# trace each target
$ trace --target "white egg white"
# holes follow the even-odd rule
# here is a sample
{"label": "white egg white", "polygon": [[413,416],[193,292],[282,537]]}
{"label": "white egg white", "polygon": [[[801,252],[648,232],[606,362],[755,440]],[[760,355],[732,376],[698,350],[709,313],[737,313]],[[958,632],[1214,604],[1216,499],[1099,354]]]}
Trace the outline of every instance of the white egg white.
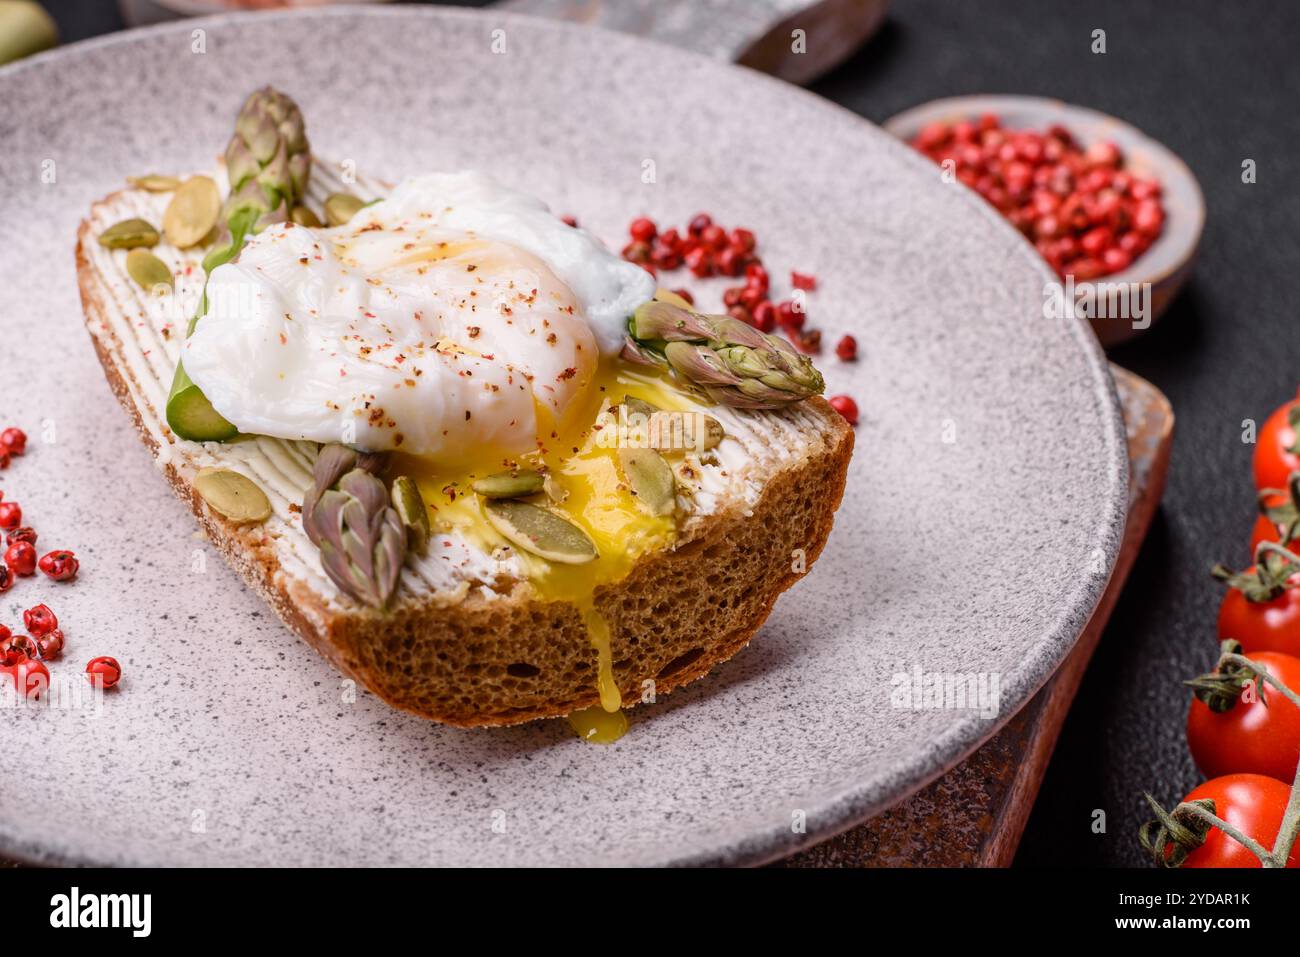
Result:
{"label": "white egg white", "polygon": [[448,462],[478,461],[530,451],[537,441],[539,426],[558,419],[590,385],[601,357],[620,350],[628,315],[654,294],[655,282],[644,270],[615,256],[589,234],[560,222],[539,200],[475,173],[428,175],[407,180],[386,199],[362,210],[345,226],[317,231],[288,223],[271,227],[249,241],[235,262],[214,269],[208,283],[209,309],[183,347],[183,362],[189,375],[221,414],[243,432],[323,442],[339,441],[369,450],[395,449]]}

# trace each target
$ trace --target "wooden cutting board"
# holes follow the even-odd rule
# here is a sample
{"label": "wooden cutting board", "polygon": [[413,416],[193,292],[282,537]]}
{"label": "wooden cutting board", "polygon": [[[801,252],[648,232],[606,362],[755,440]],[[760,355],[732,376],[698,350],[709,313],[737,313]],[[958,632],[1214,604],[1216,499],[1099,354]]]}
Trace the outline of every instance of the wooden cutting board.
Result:
{"label": "wooden cutting board", "polygon": [[1111,365],[1126,422],[1130,469],[1129,515],[1121,548],[1109,585],[1076,646],[1058,672],[1001,731],[958,766],[894,808],[823,843],[777,863],[789,867],[927,867],[1006,866],[1011,863],[1068,710],[1160,502],[1164,488],[1175,420],[1167,399],[1154,386],[1130,372]]}

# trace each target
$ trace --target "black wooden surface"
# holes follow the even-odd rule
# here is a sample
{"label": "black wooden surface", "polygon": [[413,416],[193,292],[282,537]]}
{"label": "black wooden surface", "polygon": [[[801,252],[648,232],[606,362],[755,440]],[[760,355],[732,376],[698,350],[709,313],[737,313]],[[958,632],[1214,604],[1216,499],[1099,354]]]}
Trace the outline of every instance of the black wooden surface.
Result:
{"label": "black wooden surface", "polygon": [[[1137,125],[1181,155],[1197,174],[1207,197],[1208,219],[1198,271],[1190,287],[1151,334],[1112,356],[1162,389],[1172,402],[1179,424],[1163,512],[1158,516],[1071,713],[1021,847],[1018,863],[1141,864],[1134,832],[1145,816],[1140,796],[1147,788],[1172,803],[1200,780],[1184,746],[1186,699],[1177,682],[1212,662],[1218,590],[1206,572],[1212,560],[1244,561],[1252,516],[1250,448],[1241,442],[1242,419],[1261,419],[1293,393],[1300,375],[1300,305],[1290,283],[1300,272],[1300,123],[1294,110],[1299,82],[1300,3],[1263,0],[1089,0],[898,0],[883,31],[853,59],[813,89],[876,122],[922,101],[962,93],[1021,93],[1055,96],[1110,112]],[[50,0],[65,42],[121,28],[115,5],[106,0]],[[1242,160],[1256,160],[1258,182],[1241,183]],[[1094,29],[1106,30],[1106,54],[1090,52]],[[1097,808],[1106,812],[1106,834],[1094,834],[1091,825]],[[796,140],[774,148],[798,149]]]}

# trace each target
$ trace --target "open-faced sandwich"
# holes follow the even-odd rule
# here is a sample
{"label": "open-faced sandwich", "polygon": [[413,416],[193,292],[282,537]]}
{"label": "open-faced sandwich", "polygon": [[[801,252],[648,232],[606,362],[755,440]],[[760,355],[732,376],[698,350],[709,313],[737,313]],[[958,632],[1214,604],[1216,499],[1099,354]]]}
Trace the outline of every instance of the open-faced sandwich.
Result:
{"label": "open-faced sandwich", "polygon": [[77,266],[88,328],[109,382],[168,478],[230,563],[288,624],[339,668],[394,706],[449,724],[478,727],[570,714],[585,738],[612,739],[625,724],[620,710],[702,676],[748,642],[781,592],[809,567],[826,541],[843,490],[853,431],[820,397],[822,379],[809,360],[785,342],[730,317],[700,315],[584,231],[565,224],[537,200],[475,173],[420,175],[390,190],[360,175],[345,183],[322,162],[313,163],[299,109],[286,96],[265,88],[243,105],[221,167],[182,180],[151,174],[95,204],[78,233]]}

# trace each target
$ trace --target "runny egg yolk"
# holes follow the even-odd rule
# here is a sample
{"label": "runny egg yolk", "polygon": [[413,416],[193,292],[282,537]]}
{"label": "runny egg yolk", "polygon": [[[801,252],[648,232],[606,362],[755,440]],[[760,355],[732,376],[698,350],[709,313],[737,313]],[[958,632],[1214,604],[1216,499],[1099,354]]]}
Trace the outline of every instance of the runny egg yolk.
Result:
{"label": "runny egg yolk", "polygon": [[690,411],[694,405],[662,379],[630,369],[616,359],[604,359],[558,423],[539,406],[538,449],[530,455],[483,460],[457,470],[446,470],[426,460],[404,455],[394,457],[393,474],[407,474],[415,480],[429,510],[435,539],[439,531],[455,531],[487,553],[509,544],[486,519],[481,498],[470,487],[477,478],[515,467],[534,468],[548,475],[548,499],[542,504],[584,530],[595,545],[599,557],[582,565],[553,563],[510,546],[523,563],[533,589],[542,601],[567,601],[578,608],[598,658],[597,682],[601,706],[571,715],[571,723],[586,740],[599,743],[616,739],[627,726],[620,712],[622,698],[614,679],[610,629],[594,602],[597,588],[624,578],[642,554],[669,546],[676,535],[674,518],[653,516],[639,505],[618,472],[617,443],[601,437],[598,418],[603,407],[631,396],[668,411]]}

